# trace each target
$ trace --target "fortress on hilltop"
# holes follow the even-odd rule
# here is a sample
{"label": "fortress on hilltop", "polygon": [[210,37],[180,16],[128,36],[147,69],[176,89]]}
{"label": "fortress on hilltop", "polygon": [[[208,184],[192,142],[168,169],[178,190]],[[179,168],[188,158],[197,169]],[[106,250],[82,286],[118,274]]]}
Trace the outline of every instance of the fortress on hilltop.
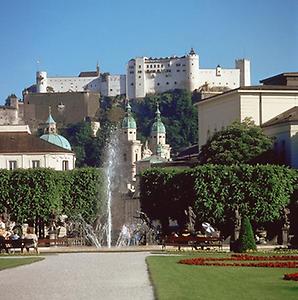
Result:
{"label": "fortress on hilltop", "polygon": [[68,76],[51,77],[44,71],[37,71],[36,76],[36,86],[25,90],[30,93],[56,93],[79,92],[95,92],[103,96],[115,97],[121,95],[126,95],[127,99],[144,98],[146,94],[159,93],[175,89],[186,89],[192,92],[197,89],[204,87],[212,88],[217,87],[221,90],[227,90],[250,85],[250,61],[246,59],[236,59],[234,69],[225,69],[218,65],[213,69],[200,69],[199,56],[192,48],[188,54],[180,57],[174,56],[161,58],[143,57],[137,57],[129,60],[127,67],[126,74],[116,75],[112,75],[108,73],[101,73],[98,64],[95,71],[82,72],[77,76]]}

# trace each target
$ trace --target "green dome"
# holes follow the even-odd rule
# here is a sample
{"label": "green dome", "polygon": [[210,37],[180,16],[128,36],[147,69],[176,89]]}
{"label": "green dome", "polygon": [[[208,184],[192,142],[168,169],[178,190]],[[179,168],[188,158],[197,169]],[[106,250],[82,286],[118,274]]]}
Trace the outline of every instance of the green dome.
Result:
{"label": "green dome", "polygon": [[125,129],[136,129],[137,127],[136,128],[136,123],[134,119],[131,115],[131,107],[129,103],[127,103],[126,108],[126,115],[122,122],[122,128]]}
{"label": "green dome", "polygon": [[48,142],[63,148],[69,150],[71,150],[71,148],[70,144],[68,140],[62,136],[57,134],[45,134],[40,137],[40,138]]}
{"label": "green dome", "polygon": [[157,106],[155,121],[152,126],[151,129],[151,133],[157,132],[158,133],[164,133],[165,135],[166,131],[165,127],[162,121],[161,120],[159,108]]}

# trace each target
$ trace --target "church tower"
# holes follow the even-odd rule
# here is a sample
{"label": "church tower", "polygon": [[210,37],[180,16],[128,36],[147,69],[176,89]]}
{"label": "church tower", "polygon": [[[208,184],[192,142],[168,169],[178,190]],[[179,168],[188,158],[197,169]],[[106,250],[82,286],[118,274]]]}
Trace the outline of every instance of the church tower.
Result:
{"label": "church tower", "polygon": [[166,159],[170,159],[170,152],[171,148],[170,147],[166,142],[166,130],[164,125],[162,121],[161,120],[161,115],[158,104],[157,105],[157,109],[155,115],[155,120],[151,128],[150,138],[149,143],[149,147],[153,154],[161,157]]}
{"label": "church tower", "polygon": [[137,130],[136,123],[132,115],[131,111],[131,107],[128,101],[126,108],[126,114],[122,122],[121,131],[122,151],[120,161],[122,161],[123,176],[127,181],[128,184],[135,180],[136,172],[136,162],[142,159],[142,145],[140,141],[136,139]]}

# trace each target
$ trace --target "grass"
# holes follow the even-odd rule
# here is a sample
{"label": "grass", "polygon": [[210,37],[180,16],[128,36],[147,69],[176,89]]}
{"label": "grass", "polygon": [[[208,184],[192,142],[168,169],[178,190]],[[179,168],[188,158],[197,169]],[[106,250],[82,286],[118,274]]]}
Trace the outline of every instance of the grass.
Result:
{"label": "grass", "polygon": [[[183,300],[189,299],[220,300],[231,299],[252,300],[257,299],[268,300],[297,299],[298,291],[298,282],[290,281],[286,281],[282,279],[285,273],[293,273],[298,271],[297,269],[271,268],[232,267],[194,266],[179,264],[177,263],[180,259],[189,258],[189,255],[181,256],[151,256],[147,258],[147,262],[152,282],[154,286],[156,296],[158,300],[175,299]],[[208,256],[217,257],[226,256],[223,254],[211,254],[205,255],[197,253],[196,257]]]}
{"label": "grass", "polygon": [[41,257],[0,257],[0,271],[4,269],[17,267],[18,266],[29,264],[45,259]]}

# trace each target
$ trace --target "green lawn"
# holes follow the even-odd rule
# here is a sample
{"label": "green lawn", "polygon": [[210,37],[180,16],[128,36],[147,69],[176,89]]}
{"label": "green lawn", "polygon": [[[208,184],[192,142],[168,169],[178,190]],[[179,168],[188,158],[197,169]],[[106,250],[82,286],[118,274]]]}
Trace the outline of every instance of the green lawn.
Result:
{"label": "green lawn", "polygon": [[41,257],[0,257],[0,271],[4,269],[16,267],[22,265],[33,263],[45,259]]}
{"label": "green lawn", "polygon": [[[179,300],[187,299],[222,300],[226,299],[233,300],[252,300],[256,299],[269,300],[298,299],[298,282],[290,281],[286,281],[282,279],[284,274],[298,272],[298,269],[266,268],[238,267],[223,267],[193,266],[177,264],[180,259],[187,258],[191,256],[149,256],[147,260],[152,281],[155,291],[158,300],[166,300],[164,299]],[[205,256],[197,253],[196,257]],[[225,256],[216,254],[212,256]]]}

